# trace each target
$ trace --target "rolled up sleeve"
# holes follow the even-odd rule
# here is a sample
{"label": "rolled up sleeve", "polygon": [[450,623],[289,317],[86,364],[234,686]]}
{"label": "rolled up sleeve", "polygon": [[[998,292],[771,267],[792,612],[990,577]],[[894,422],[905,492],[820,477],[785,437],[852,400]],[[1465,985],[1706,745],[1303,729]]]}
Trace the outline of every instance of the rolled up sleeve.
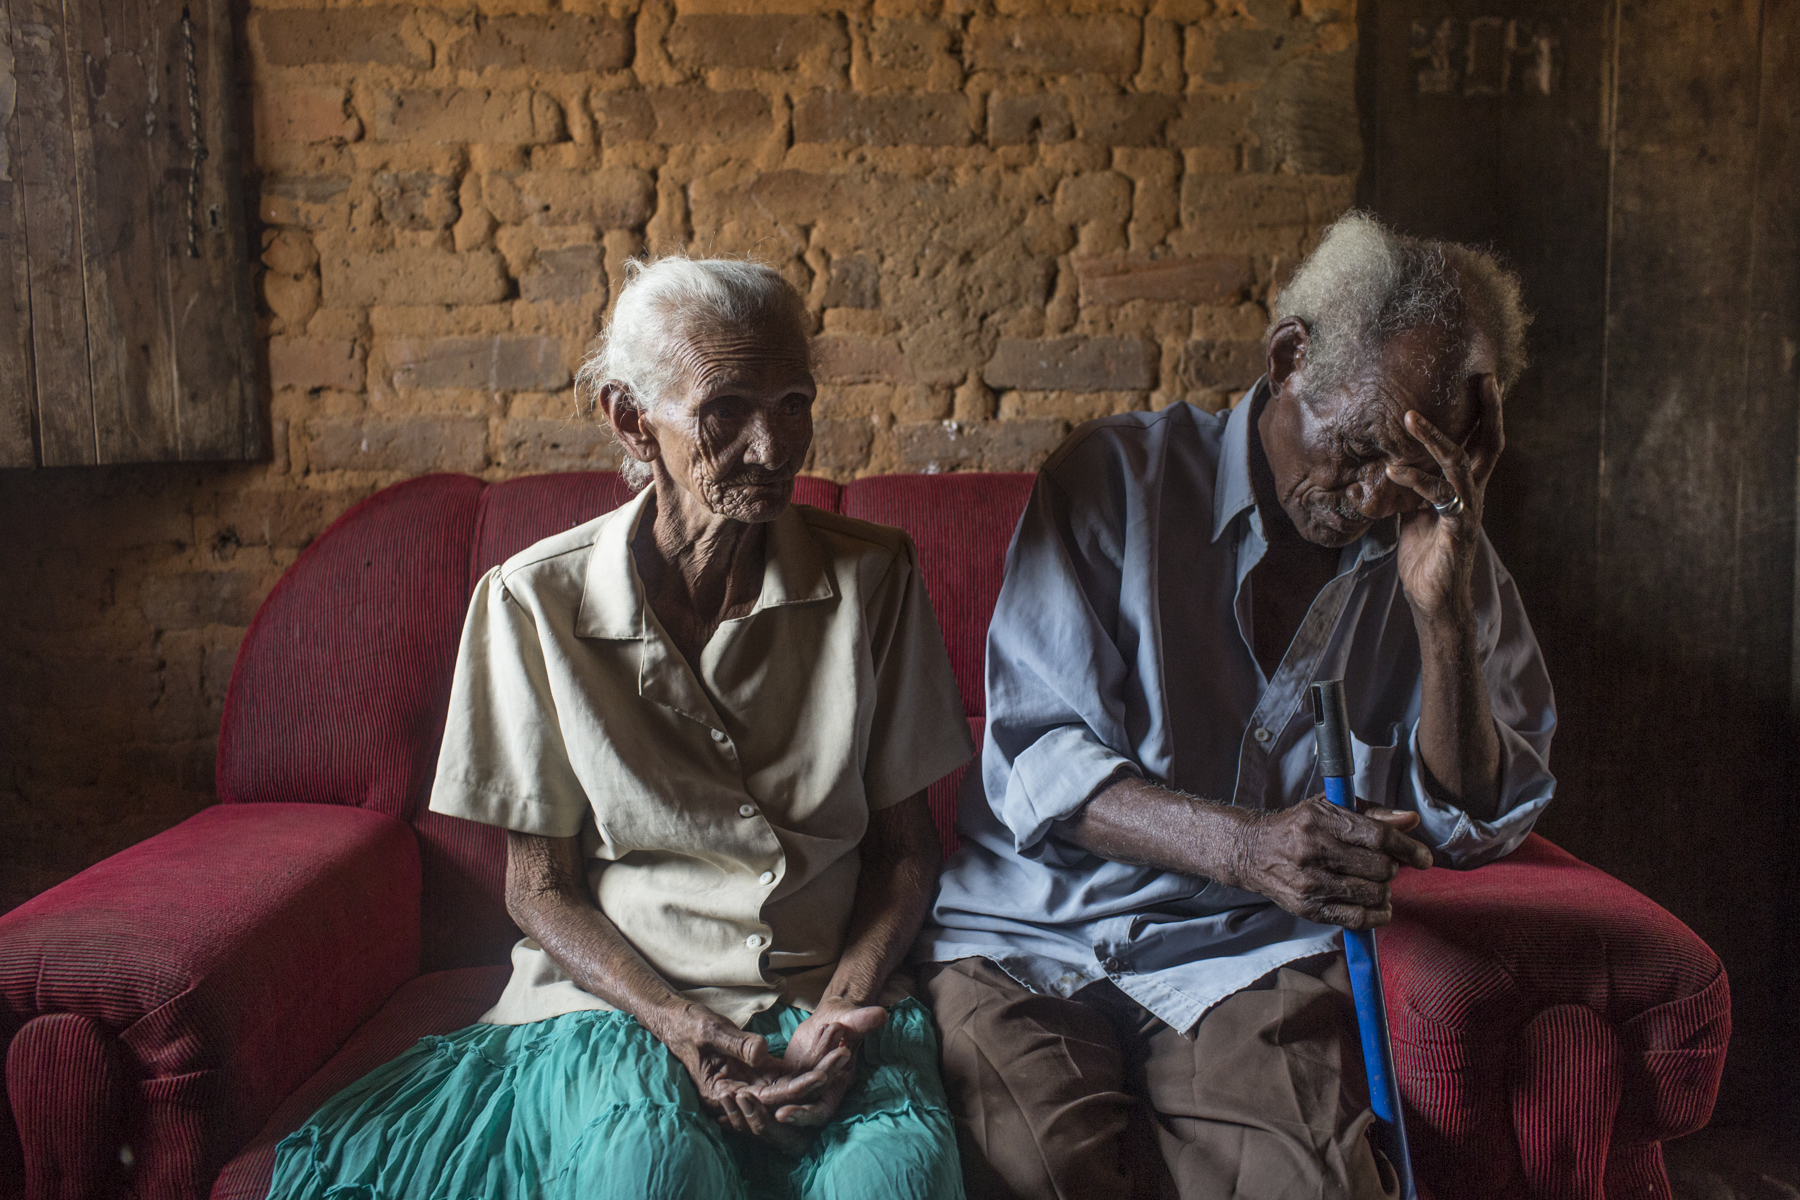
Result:
{"label": "rolled up sleeve", "polygon": [[1054,823],[1074,817],[1093,795],[1122,775],[1141,775],[1138,765],[1100,742],[1086,726],[1065,726],[1047,731],[1014,759],[1006,790],[999,802],[998,815],[1014,834],[1016,844],[1021,851],[1044,840]]}
{"label": "rolled up sleeve", "polygon": [[1048,473],[1040,475],[1010,548],[1005,579],[990,627],[987,660],[987,731],[982,762],[985,802],[1011,833],[1017,853],[1034,857],[1055,856],[1047,841],[1054,823],[1072,818],[1101,787],[1122,774],[1142,774],[1131,755],[1123,716],[1129,667],[1115,643],[1121,581],[1116,537],[1103,505],[1085,505],[1080,526],[1074,523],[1066,497]]}
{"label": "rolled up sleeve", "polygon": [[1553,796],[1556,782],[1547,762],[1556,719],[1553,691],[1543,658],[1514,584],[1483,535],[1476,576],[1478,643],[1498,742],[1500,795],[1494,819],[1485,821],[1435,797],[1426,785],[1418,725],[1419,702],[1416,690],[1409,724],[1394,727],[1392,743],[1381,745],[1353,741],[1358,796],[1420,813],[1418,836],[1436,849],[1440,862],[1456,867],[1473,867],[1508,854],[1521,843]]}

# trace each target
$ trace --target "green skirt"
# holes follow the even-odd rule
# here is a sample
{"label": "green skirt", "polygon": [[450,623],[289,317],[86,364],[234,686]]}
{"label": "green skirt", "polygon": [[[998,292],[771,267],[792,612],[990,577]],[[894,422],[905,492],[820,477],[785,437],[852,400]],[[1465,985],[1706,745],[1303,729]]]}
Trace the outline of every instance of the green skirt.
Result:
{"label": "green skirt", "polygon": [[[962,1200],[963,1192],[954,1134],[938,1070],[936,1033],[927,1011],[915,1000],[892,1007],[887,1022],[861,1044],[855,1085],[803,1158],[791,1158],[754,1138],[724,1129],[702,1108],[691,1079],[679,1060],[630,1016],[586,1010],[523,1026],[476,1025],[445,1036],[428,1037],[338,1094],[278,1146],[270,1200],[603,1200],[617,1198]],[[778,1055],[806,1013],[787,1006],[758,1015],[749,1025]]]}

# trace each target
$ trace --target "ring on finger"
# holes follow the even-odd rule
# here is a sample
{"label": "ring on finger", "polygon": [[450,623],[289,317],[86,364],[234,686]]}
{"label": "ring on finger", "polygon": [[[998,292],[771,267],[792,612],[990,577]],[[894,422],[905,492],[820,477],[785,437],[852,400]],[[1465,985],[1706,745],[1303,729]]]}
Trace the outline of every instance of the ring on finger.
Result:
{"label": "ring on finger", "polygon": [[1464,510],[1464,503],[1460,495],[1453,494],[1452,498],[1444,503],[1434,503],[1433,508],[1439,517],[1451,517],[1461,514]]}

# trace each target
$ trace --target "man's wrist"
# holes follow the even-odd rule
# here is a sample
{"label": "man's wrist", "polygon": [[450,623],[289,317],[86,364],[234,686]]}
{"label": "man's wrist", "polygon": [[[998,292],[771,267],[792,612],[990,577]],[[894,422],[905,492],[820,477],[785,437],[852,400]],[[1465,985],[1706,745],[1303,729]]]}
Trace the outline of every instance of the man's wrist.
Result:
{"label": "man's wrist", "polygon": [[1242,888],[1252,876],[1256,842],[1260,836],[1262,823],[1258,812],[1229,804],[1186,796],[1192,816],[1190,843],[1181,848],[1187,874],[1205,878],[1229,887]]}
{"label": "man's wrist", "polygon": [[1472,644],[1476,626],[1476,612],[1471,589],[1459,586],[1441,605],[1429,607],[1418,604],[1411,604],[1415,625],[1422,646],[1428,653],[1433,650],[1455,650],[1465,639]]}
{"label": "man's wrist", "polygon": [[1251,890],[1249,882],[1254,876],[1254,865],[1258,858],[1257,844],[1263,832],[1263,823],[1257,813],[1230,807],[1218,806],[1221,817],[1229,822],[1225,827],[1224,837],[1228,844],[1228,853],[1223,860],[1223,871],[1210,876],[1227,887]]}

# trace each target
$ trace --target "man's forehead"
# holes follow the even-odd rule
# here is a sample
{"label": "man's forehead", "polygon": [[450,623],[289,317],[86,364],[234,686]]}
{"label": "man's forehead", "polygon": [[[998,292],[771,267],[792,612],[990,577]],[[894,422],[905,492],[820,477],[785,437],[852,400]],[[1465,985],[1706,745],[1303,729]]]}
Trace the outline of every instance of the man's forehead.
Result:
{"label": "man's forehead", "polygon": [[1470,374],[1471,364],[1462,348],[1435,341],[1397,339],[1346,391],[1338,417],[1348,425],[1359,427],[1388,443],[1403,445],[1413,440],[1403,424],[1406,411],[1416,410],[1453,441],[1462,442],[1472,430],[1479,412],[1479,375]]}
{"label": "man's forehead", "polygon": [[1389,440],[1412,441],[1404,420],[1407,410],[1417,411],[1453,441],[1460,442],[1472,431],[1477,413],[1473,380],[1460,379],[1423,395],[1404,396],[1386,395],[1363,407],[1361,419],[1384,433]]}

